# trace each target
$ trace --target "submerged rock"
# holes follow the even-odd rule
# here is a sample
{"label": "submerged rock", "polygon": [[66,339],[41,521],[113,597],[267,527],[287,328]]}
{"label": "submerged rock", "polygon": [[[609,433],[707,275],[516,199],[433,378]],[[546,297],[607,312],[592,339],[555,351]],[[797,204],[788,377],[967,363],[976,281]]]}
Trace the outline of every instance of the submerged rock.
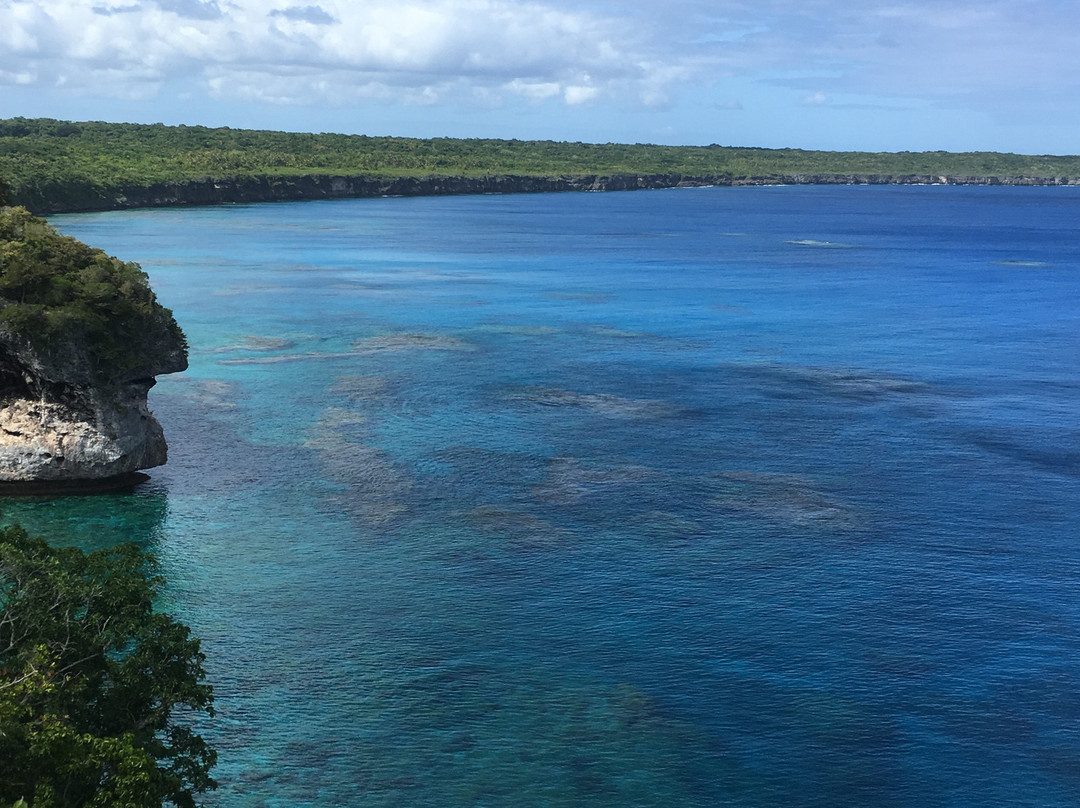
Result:
{"label": "submerged rock", "polygon": [[155,467],[166,462],[167,448],[162,428],[147,408],[147,393],[159,374],[183,371],[187,366],[187,344],[171,313],[157,302],[144,273],[135,264],[122,262],[73,239],[62,236],[21,208],[1,208],[0,213],[0,492],[41,491],[43,482],[61,488],[68,482],[85,491],[87,480],[113,485],[140,469]]}

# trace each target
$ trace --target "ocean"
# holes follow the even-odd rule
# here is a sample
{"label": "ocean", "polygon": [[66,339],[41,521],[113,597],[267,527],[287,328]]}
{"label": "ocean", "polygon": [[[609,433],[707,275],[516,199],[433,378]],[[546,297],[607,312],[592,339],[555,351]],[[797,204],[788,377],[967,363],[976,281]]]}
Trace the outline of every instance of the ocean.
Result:
{"label": "ocean", "polygon": [[1080,806],[1080,188],[770,187],[506,196],[370,199],[52,216],[59,230],[142,266],[190,338],[191,370],[159,379],[150,400],[170,442],[170,461],[133,494],[4,501],[2,516],[54,541],[91,548],[134,539],[159,556],[168,584],[161,604],[201,636],[219,714],[200,728],[220,753],[211,807],[452,806],[866,806],[870,807]]}

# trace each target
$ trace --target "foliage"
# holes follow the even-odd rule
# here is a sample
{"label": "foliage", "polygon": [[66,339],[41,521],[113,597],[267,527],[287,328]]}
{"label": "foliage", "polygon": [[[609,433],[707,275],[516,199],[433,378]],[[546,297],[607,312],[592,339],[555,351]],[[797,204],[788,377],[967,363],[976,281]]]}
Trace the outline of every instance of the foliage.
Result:
{"label": "foliage", "polygon": [[154,574],[153,560],[132,543],[86,554],[75,548],[54,548],[17,527],[0,529],[0,762],[0,805],[7,806],[24,799],[28,808],[155,808],[167,803],[192,808],[195,795],[216,786],[209,773],[216,756],[199,735],[175,720],[176,709],[213,714],[211,687],[203,683],[203,654],[188,628],[152,607],[161,579]]}
{"label": "foliage", "polygon": [[0,207],[0,326],[22,335],[42,350],[62,337],[82,341],[94,347],[93,356],[102,374],[119,375],[137,366],[141,360],[139,339],[166,328],[180,341],[184,340],[168,311],[159,305],[144,273],[137,264],[123,262],[72,238],[61,236],[44,221],[31,215],[23,208]]}
{"label": "foliage", "polygon": [[319,174],[390,177],[427,175],[456,176],[509,175],[551,176],[626,173],[726,177],[763,177],[798,174],[851,174],[1057,177],[1080,176],[1080,157],[1032,156],[983,152],[866,153],[732,147],[716,145],[698,146],[436,138],[428,139],[311,134],[185,126],[143,125],[16,118],[0,121],[0,178],[9,184],[12,200],[27,203],[121,191],[122,187],[196,179]]}

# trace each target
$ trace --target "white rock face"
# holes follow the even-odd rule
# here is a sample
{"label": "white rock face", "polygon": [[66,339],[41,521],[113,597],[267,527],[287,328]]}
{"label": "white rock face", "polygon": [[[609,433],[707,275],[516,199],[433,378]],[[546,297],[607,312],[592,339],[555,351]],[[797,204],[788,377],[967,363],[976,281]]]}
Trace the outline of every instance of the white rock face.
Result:
{"label": "white rock face", "polygon": [[37,400],[19,399],[0,409],[0,482],[28,482],[103,479],[165,464],[167,457],[167,448],[162,428],[147,407],[146,395],[149,384],[129,384],[112,399],[91,401],[92,413],[80,413],[62,404]]}
{"label": "white rock face", "polygon": [[63,491],[80,482],[90,491],[97,482],[105,482],[166,463],[167,447],[161,426],[148,409],[147,394],[158,374],[183,371],[187,367],[186,348],[170,314],[164,313],[148,324],[144,338],[134,343],[139,362],[124,373],[109,375],[95,369],[90,358],[95,347],[75,338],[53,342],[46,351],[35,349],[24,339],[0,328],[0,493]]}

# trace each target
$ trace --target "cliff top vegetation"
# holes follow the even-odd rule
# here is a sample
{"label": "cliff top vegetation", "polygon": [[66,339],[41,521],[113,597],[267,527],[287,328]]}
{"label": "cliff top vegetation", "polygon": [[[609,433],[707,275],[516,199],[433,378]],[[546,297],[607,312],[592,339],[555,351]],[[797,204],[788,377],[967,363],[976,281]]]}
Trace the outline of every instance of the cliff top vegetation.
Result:
{"label": "cliff top vegetation", "polygon": [[986,152],[901,152],[897,153],[835,152],[719,146],[686,146],[479,139],[372,137],[362,135],[312,134],[190,126],[147,125],[15,118],[0,121],[0,182],[7,183],[12,202],[49,197],[52,188],[77,186],[98,190],[195,179],[316,174],[393,177],[438,175],[447,176],[521,175],[539,176],[598,175],[622,173],[746,177],[803,174],[945,175],[991,177],[1041,177],[1080,176],[1080,156],[1033,156]]}
{"label": "cliff top vegetation", "polygon": [[170,312],[159,304],[145,274],[137,264],[122,261],[70,237],[62,236],[44,221],[20,207],[0,207],[0,329],[24,338],[35,348],[46,353],[55,353],[74,343],[92,347],[93,371],[100,377],[115,379],[142,372],[142,366],[152,360],[155,344],[184,346],[183,337]]}

